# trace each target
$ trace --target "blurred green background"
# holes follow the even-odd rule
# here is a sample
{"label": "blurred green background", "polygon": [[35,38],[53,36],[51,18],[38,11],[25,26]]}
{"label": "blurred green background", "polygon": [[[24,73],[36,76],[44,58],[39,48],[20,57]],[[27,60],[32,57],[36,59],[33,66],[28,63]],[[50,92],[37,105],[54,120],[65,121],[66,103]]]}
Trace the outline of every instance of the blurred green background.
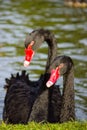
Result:
{"label": "blurred green background", "polygon": [[[48,29],[54,33],[57,40],[58,50],[58,54],[64,54],[69,56],[73,59],[75,66],[75,93],[76,111],[76,115],[77,119],[86,120],[87,120],[87,8],[78,8],[68,7],[64,5],[64,0],[19,0],[21,1],[15,0],[0,0],[0,118],[2,118],[2,112],[5,93],[3,87],[5,83],[5,78],[10,77],[11,72],[12,73],[21,72],[21,70],[26,69],[30,74],[30,79],[32,80],[36,80],[39,78],[40,74],[44,72],[47,56],[47,45],[42,45],[35,55],[31,64],[28,68],[24,68],[23,66],[24,56],[24,42],[26,35],[35,29],[42,28]],[[62,88],[62,76],[58,82],[59,85],[60,83],[60,88]]]}

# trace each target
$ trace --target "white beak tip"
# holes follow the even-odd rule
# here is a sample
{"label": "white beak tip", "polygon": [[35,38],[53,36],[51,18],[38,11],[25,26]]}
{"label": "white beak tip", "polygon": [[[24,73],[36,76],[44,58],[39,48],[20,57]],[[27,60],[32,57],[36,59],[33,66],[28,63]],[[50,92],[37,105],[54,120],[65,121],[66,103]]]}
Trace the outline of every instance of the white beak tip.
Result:
{"label": "white beak tip", "polygon": [[46,83],[46,85],[49,89],[53,84],[53,82],[49,81]]}
{"label": "white beak tip", "polygon": [[31,63],[30,62],[25,60],[24,63],[24,67],[29,67],[27,66]]}

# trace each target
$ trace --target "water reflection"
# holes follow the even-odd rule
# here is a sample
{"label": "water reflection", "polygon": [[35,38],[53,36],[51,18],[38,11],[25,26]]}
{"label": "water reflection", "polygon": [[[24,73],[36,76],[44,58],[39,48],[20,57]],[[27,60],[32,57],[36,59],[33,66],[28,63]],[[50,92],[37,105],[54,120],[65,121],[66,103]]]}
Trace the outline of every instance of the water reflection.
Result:
{"label": "water reflection", "polygon": [[[54,32],[58,43],[58,54],[63,54],[71,56],[74,61],[75,67],[75,87],[76,97],[75,95],[76,103],[76,115],[78,119],[87,119],[87,97],[86,95],[87,91],[86,87],[87,87],[87,38],[87,8],[82,9],[80,8],[73,8],[65,7],[62,0],[57,0],[53,1],[49,0],[45,0],[47,1],[41,0],[35,1],[21,0],[21,2],[16,0],[0,0],[0,53],[0,63],[1,61],[0,68],[0,118],[2,118],[2,114],[3,102],[5,94],[3,87],[5,83],[5,78],[10,76],[11,73],[22,72],[20,71],[26,68],[23,67],[24,53],[24,43],[23,43],[26,36],[26,35],[34,29],[39,28],[45,28],[50,30]],[[46,63],[47,54],[46,56],[47,49],[45,48],[47,48],[46,44],[43,44],[36,54],[30,66],[25,70],[30,73],[30,78],[35,81],[44,70],[44,67]],[[59,83],[61,87],[61,79]]]}

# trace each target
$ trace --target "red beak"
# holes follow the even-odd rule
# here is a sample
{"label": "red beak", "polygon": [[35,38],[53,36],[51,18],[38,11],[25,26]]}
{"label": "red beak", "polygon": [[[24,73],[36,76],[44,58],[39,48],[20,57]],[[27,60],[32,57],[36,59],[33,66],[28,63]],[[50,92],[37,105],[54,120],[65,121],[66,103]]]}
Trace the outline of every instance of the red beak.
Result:
{"label": "red beak", "polygon": [[60,76],[60,68],[58,66],[55,70],[53,69],[51,73],[51,75],[48,81],[47,81],[46,85],[48,88],[52,86],[57,80]]}
{"label": "red beak", "polygon": [[34,41],[32,41],[28,46],[26,50],[25,48],[25,57],[24,66],[27,67],[30,63],[33,57],[34,53],[34,50],[33,52],[32,47],[34,43]]}

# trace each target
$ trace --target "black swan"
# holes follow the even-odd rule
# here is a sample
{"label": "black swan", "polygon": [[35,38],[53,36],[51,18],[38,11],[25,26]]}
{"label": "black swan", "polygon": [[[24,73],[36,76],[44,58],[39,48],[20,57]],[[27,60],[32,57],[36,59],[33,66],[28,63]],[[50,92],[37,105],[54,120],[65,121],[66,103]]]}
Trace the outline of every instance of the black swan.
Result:
{"label": "black swan", "polygon": [[[36,50],[35,49],[39,48],[42,42],[46,41],[47,42],[49,47],[48,54],[48,58],[46,67],[45,72],[40,78],[38,81],[30,81],[28,75],[25,74],[25,72],[24,70],[20,76],[18,72],[15,77],[12,75],[10,79],[6,79],[6,83],[5,88],[7,88],[7,92],[5,97],[3,115],[3,120],[7,123],[11,123],[15,124],[20,123],[26,124],[29,121],[44,122],[42,121],[55,122],[62,122],[72,120],[76,119],[75,118],[75,114],[74,107],[75,109],[74,103],[74,99],[73,78],[73,64],[72,59],[66,56],[61,56],[57,57],[53,62],[54,57],[56,57],[57,51],[57,47],[54,35],[49,31],[47,30],[39,29],[41,30],[36,30],[29,34],[26,39],[25,42],[26,49],[30,43],[31,47],[29,49],[33,48],[34,54]],[[56,66],[60,66],[61,63],[63,63],[63,67],[61,69],[60,74],[63,74],[64,76],[64,82],[63,93],[61,96],[60,90],[58,86],[53,84],[52,87],[48,88],[47,89],[46,83],[49,79],[52,68],[55,68]],[[32,56],[30,52],[30,57],[28,58],[30,61]],[[26,64],[26,63],[27,62],[23,63]],[[28,62],[27,66],[29,64]],[[33,40],[33,44],[32,42]]]}
{"label": "black swan", "polygon": [[61,56],[57,56],[53,61],[53,64],[55,64],[56,68],[55,70],[51,75],[47,83],[45,84],[49,87],[51,87],[50,81],[51,83],[54,79],[55,82],[53,83],[55,83],[57,79],[55,81],[54,77],[55,78],[54,72],[56,74],[57,72],[59,75],[63,75],[63,87],[62,98],[61,107],[60,118],[60,122],[63,122],[71,120],[75,120],[75,103],[74,96],[75,98],[74,91],[74,65],[72,59],[68,56],[64,56],[65,55]]}
{"label": "black swan", "polygon": [[3,121],[8,124],[9,123],[16,124],[21,123],[26,124],[28,121],[29,117],[29,113],[31,110],[31,108],[34,98],[33,99],[35,92],[34,93],[31,91],[30,90],[28,75],[25,74],[25,71],[22,71],[22,73],[20,76],[18,72],[15,76],[13,75],[12,74],[10,79],[7,79],[6,77],[6,85],[4,87],[6,90],[6,95],[4,101],[3,117]]}
{"label": "black swan", "polygon": [[[73,66],[73,62],[71,58],[67,56],[61,56],[56,58],[53,62],[54,56],[50,54],[54,54],[54,50],[56,50],[56,48],[54,49],[55,44],[53,42],[49,42],[49,40],[46,40],[49,45],[50,52],[48,54],[48,60],[46,68],[45,79],[41,87],[40,92],[38,95],[37,99],[36,99],[32,108],[31,115],[30,113],[29,121],[35,121],[39,122],[42,121],[57,122],[62,122],[72,120],[76,119],[75,118],[75,113],[74,108],[75,110],[74,97],[74,83]],[[52,68],[55,68],[57,62],[57,65],[61,63],[60,67],[63,67],[60,70],[66,71],[63,74],[63,72],[60,74],[64,75],[64,79],[63,94],[61,95],[59,90],[58,87],[59,86],[54,85],[49,89],[47,89],[46,84],[47,78],[46,80],[47,74],[47,73],[51,73]],[[34,54],[35,52],[35,50],[40,46],[40,42],[36,43],[36,42],[32,37],[32,40],[30,35],[26,38],[25,42],[25,46],[28,48],[29,45],[31,47],[28,49],[32,49],[33,52],[34,50],[34,53],[31,53]],[[25,61],[25,66],[28,66],[31,60],[31,55],[32,54],[27,54],[30,55],[29,60],[29,61],[26,65],[26,62]],[[37,39],[37,33],[35,30],[33,33],[35,39]],[[41,31],[40,29],[40,36],[43,32],[42,29]],[[45,35],[47,34],[44,34],[45,38],[45,39],[49,38]],[[64,65],[64,66],[61,65],[65,64]],[[48,43],[53,43],[51,44]],[[71,104],[72,101],[72,106]],[[51,61],[50,59],[51,57]],[[43,37],[42,38],[43,40]]]}
{"label": "black swan", "polygon": [[[41,29],[31,32],[26,38],[25,43],[26,49],[30,43],[31,44],[32,41],[34,41],[34,43],[32,47],[35,52],[43,42],[46,41],[48,45],[48,58],[44,74],[42,75],[38,81],[30,81],[28,75],[27,76],[24,70],[21,75],[18,72],[15,77],[12,75],[10,79],[7,79],[6,77],[6,83],[5,87],[7,90],[4,102],[3,118],[4,122],[9,123],[17,124],[20,123],[26,124],[28,121],[32,121],[33,120],[38,122],[45,121],[54,122],[58,122],[60,118],[59,116],[60,112],[61,104],[61,96],[60,92],[59,87],[56,86],[49,89],[46,86],[46,82],[48,81],[50,74],[51,68],[55,67],[53,63],[53,67],[51,64],[54,58],[57,54],[57,46],[56,41],[54,35],[48,30]],[[38,102],[37,107],[36,104],[35,106],[36,102]],[[35,107],[36,105],[37,109]],[[44,100],[41,99],[43,98]],[[35,105],[34,103],[35,100]]]}

